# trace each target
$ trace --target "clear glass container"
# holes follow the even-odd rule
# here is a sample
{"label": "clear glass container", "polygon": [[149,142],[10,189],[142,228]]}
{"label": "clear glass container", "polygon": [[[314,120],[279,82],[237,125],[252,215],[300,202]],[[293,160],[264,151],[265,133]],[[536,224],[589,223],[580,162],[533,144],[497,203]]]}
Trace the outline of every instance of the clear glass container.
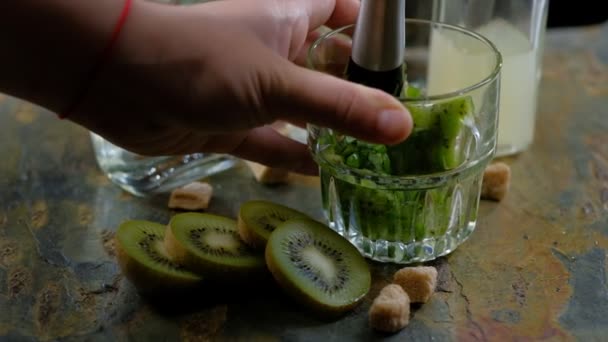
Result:
{"label": "clear glass container", "polygon": [[239,160],[227,155],[207,153],[198,153],[185,155],[150,157],[135,154],[115,145],[96,134],[91,133],[92,144],[99,167],[111,181],[127,191],[138,196],[143,196],[156,193],[166,192],[188,183],[220,172],[231,168]]}
{"label": "clear glass container", "polygon": [[[331,227],[349,240],[367,257],[381,262],[410,263],[430,260],[449,253],[466,240],[475,229],[482,177],[485,168],[495,154],[497,135],[501,57],[491,42],[477,34],[458,27],[409,18],[406,22],[406,39],[405,58],[408,83],[420,90],[419,94],[406,93],[399,99],[413,114],[415,126],[413,133],[404,143],[393,147],[365,143],[326,128],[308,125],[308,144],[320,169],[323,210]],[[341,77],[349,59],[353,25],[329,32],[321,37],[310,47],[308,59],[309,68]],[[470,78],[451,81],[447,87],[441,74],[453,69],[476,70]],[[361,167],[364,160],[376,166],[366,169]]]}
{"label": "clear glass container", "polygon": [[[461,26],[481,34],[493,42],[501,53],[503,58],[499,115],[497,156],[510,155],[524,151],[533,143],[538,93],[542,67],[542,58],[549,0],[434,0],[430,3],[426,0],[414,0],[412,5],[420,8],[419,13],[429,13],[421,9],[432,4],[431,20]],[[444,74],[442,84],[447,86],[452,82],[459,82],[459,79],[468,77],[468,70],[454,70],[449,73]]]}

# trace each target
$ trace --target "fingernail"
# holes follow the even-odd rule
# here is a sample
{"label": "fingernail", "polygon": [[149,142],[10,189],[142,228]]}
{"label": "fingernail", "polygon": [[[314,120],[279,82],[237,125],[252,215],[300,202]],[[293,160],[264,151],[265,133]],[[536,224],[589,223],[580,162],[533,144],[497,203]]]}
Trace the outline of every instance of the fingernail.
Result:
{"label": "fingernail", "polygon": [[381,111],[378,117],[378,128],[382,133],[385,139],[388,141],[396,143],[402,141],[408,136],[411,129],[411,118],[408,112],[404,110],[392,109]]}

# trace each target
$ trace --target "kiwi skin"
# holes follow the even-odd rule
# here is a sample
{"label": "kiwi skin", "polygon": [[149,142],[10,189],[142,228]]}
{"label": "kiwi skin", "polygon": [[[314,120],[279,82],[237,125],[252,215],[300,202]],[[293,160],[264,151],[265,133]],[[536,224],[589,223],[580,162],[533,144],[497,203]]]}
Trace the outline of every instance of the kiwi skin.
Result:
{"label": "kiwi skin", "polygon": [[204,274],[207,281],[212,282],[238,280],[249,278],[256,279],[263,278],[266,270],[264,258],[260,255],[259,263],[245,267],[239,267],[235,265],[231,265],[219,264],[200,258],[183,246],[175,237],[172,231],[171,222],[166,227],[164,242],[166,250],[175,262],[182,264],[187,268],[199,274]]}
{"label": "kiwi skin", "polygon": [[244,207],[250,204],[261,206],[265,204],[285,211],[286,214],[293,215],[293,218],[310,218],[308,215],[290,207],[285,206],[272,202],[261,200],[252,200],[241,205],[238,215],[237,221],[238,231],[241,238],[245,243],[254,249],[259,250],[263,250],[267,242],[268,238],[267,236],[263,236],[247,225],[247,220],[244,219]]}
{"label": "kiwi skin", "polygon": [[241,238],[246,244],[255,249],[263,249],[265,246],[267,241],[263,238],[254,232],[249,228],[245,222],[242,217],[242,212],[239,212],[237,223],[238,227],[238,231]]}
{"label": "kiwi skin", "polygon": [[192,273],[181,277],[175,277],[169,276],[153,269],[147,265],[130,256],[127,252],[119,239],[116,237],[114,238],[116,249],[116,258],[121,269],[126,278],[143,294],[151,295],[167,293],[168,294],[174,294],[178,291],[193,291],[204,284],[202,277]]}
{"label": "kiwi skin", "polygon": [[[339,307],[326,305],[318,302],[297,288],[290,279],[283,275],[276,264],[272,255],[272,243],[270,239],[266,246],[265,251],[265,258],[267,267],[275,280],[286,293],[297,302],[310,311],[314,313],[320,318],[326,320],[334,320],[341,317],[359,305],[366,295],[365,294],[359,298],[355,298],[351,302]],[[320,224],[316,221],[304,219],[291,219],[279,226],[275,231],[279,230],[281,226],[289,222],[302,221],[308,221]],[[367,288],[371,287],[371,277],[370,282]],[[329,228],[328,229],[333,233],[338,234]]]}
{"label": "kiwi skin", "polygon": [[[184,248],[180,244],[175,237],[172,231],[170,224],[169,223],[166,227],[164,241],[165,248],[170,256],[178,263],[182,264],[189,259],[189,255],[188,251]],[[192,267],[185,266],[189,269]]]}

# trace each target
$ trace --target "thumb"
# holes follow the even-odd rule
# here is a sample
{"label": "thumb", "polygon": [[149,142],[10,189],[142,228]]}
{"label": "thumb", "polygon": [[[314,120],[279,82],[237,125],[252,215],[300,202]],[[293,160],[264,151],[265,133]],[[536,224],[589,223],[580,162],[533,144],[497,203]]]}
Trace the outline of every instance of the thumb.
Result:
{"label": "thumb", "polygon": [[413,125],[410,114],[402,104],[392,96],[382,91],[357,84],[323,73],[307,69],[290,64],[281,73],[281,89],[276,92],[272,98],[276,99],[278,108],[270,109],[283,119],[309,123],[330,128],[372,143],[393,144],[399,143],[409,136]]}

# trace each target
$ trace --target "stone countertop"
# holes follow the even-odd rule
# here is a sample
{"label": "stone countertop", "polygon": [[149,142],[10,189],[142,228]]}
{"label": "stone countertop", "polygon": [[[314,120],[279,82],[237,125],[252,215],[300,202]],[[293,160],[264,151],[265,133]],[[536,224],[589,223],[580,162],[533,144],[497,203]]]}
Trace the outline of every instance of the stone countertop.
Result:
{"label": "stone countertop", "polygon": [[[109,182],[96,166],[88,132],[28,103],[0,95],[0,301],[0,341],[52,340],[63,341],[284,340],[288,341],[407,340],[425,341],[462,340],[500,341],[507,340],[600,340],[608,335],[608,292],[606,276],[608,233],[608,25],[551,30],[547,36],[535,140],[529,151],[505,160],[512,166],[513,182],[510,192],[502,203],[482,201],[477,229],[469,240],[450,255],[431,263],[438,267],[440,280],[437,292],[429,303],[414,309],[410,325],[398,334],[388,336],[375,333],[367,326],[367,310],[372,299],[400,266],[372,264],[373,288],[361,306],[337,321],[320,321],[291,302],[272,283],[258,288],[246,282],[231,290],[201,290],[201,299],[171,309],[154,305],[139,296],[117,267],[112,242],[113,232],[122,220],[134,218],[166,222],[174,212],[166,208],[167,194],[144,199],[131,196]],[[289,186],[269,187],[257,185],[246,167],[240,166],[210,179],[217,189],[209,211],[234,217],[239,204],[249,198],[277,199],[317,217],[322,217],[317,179],[299,178]]]}

